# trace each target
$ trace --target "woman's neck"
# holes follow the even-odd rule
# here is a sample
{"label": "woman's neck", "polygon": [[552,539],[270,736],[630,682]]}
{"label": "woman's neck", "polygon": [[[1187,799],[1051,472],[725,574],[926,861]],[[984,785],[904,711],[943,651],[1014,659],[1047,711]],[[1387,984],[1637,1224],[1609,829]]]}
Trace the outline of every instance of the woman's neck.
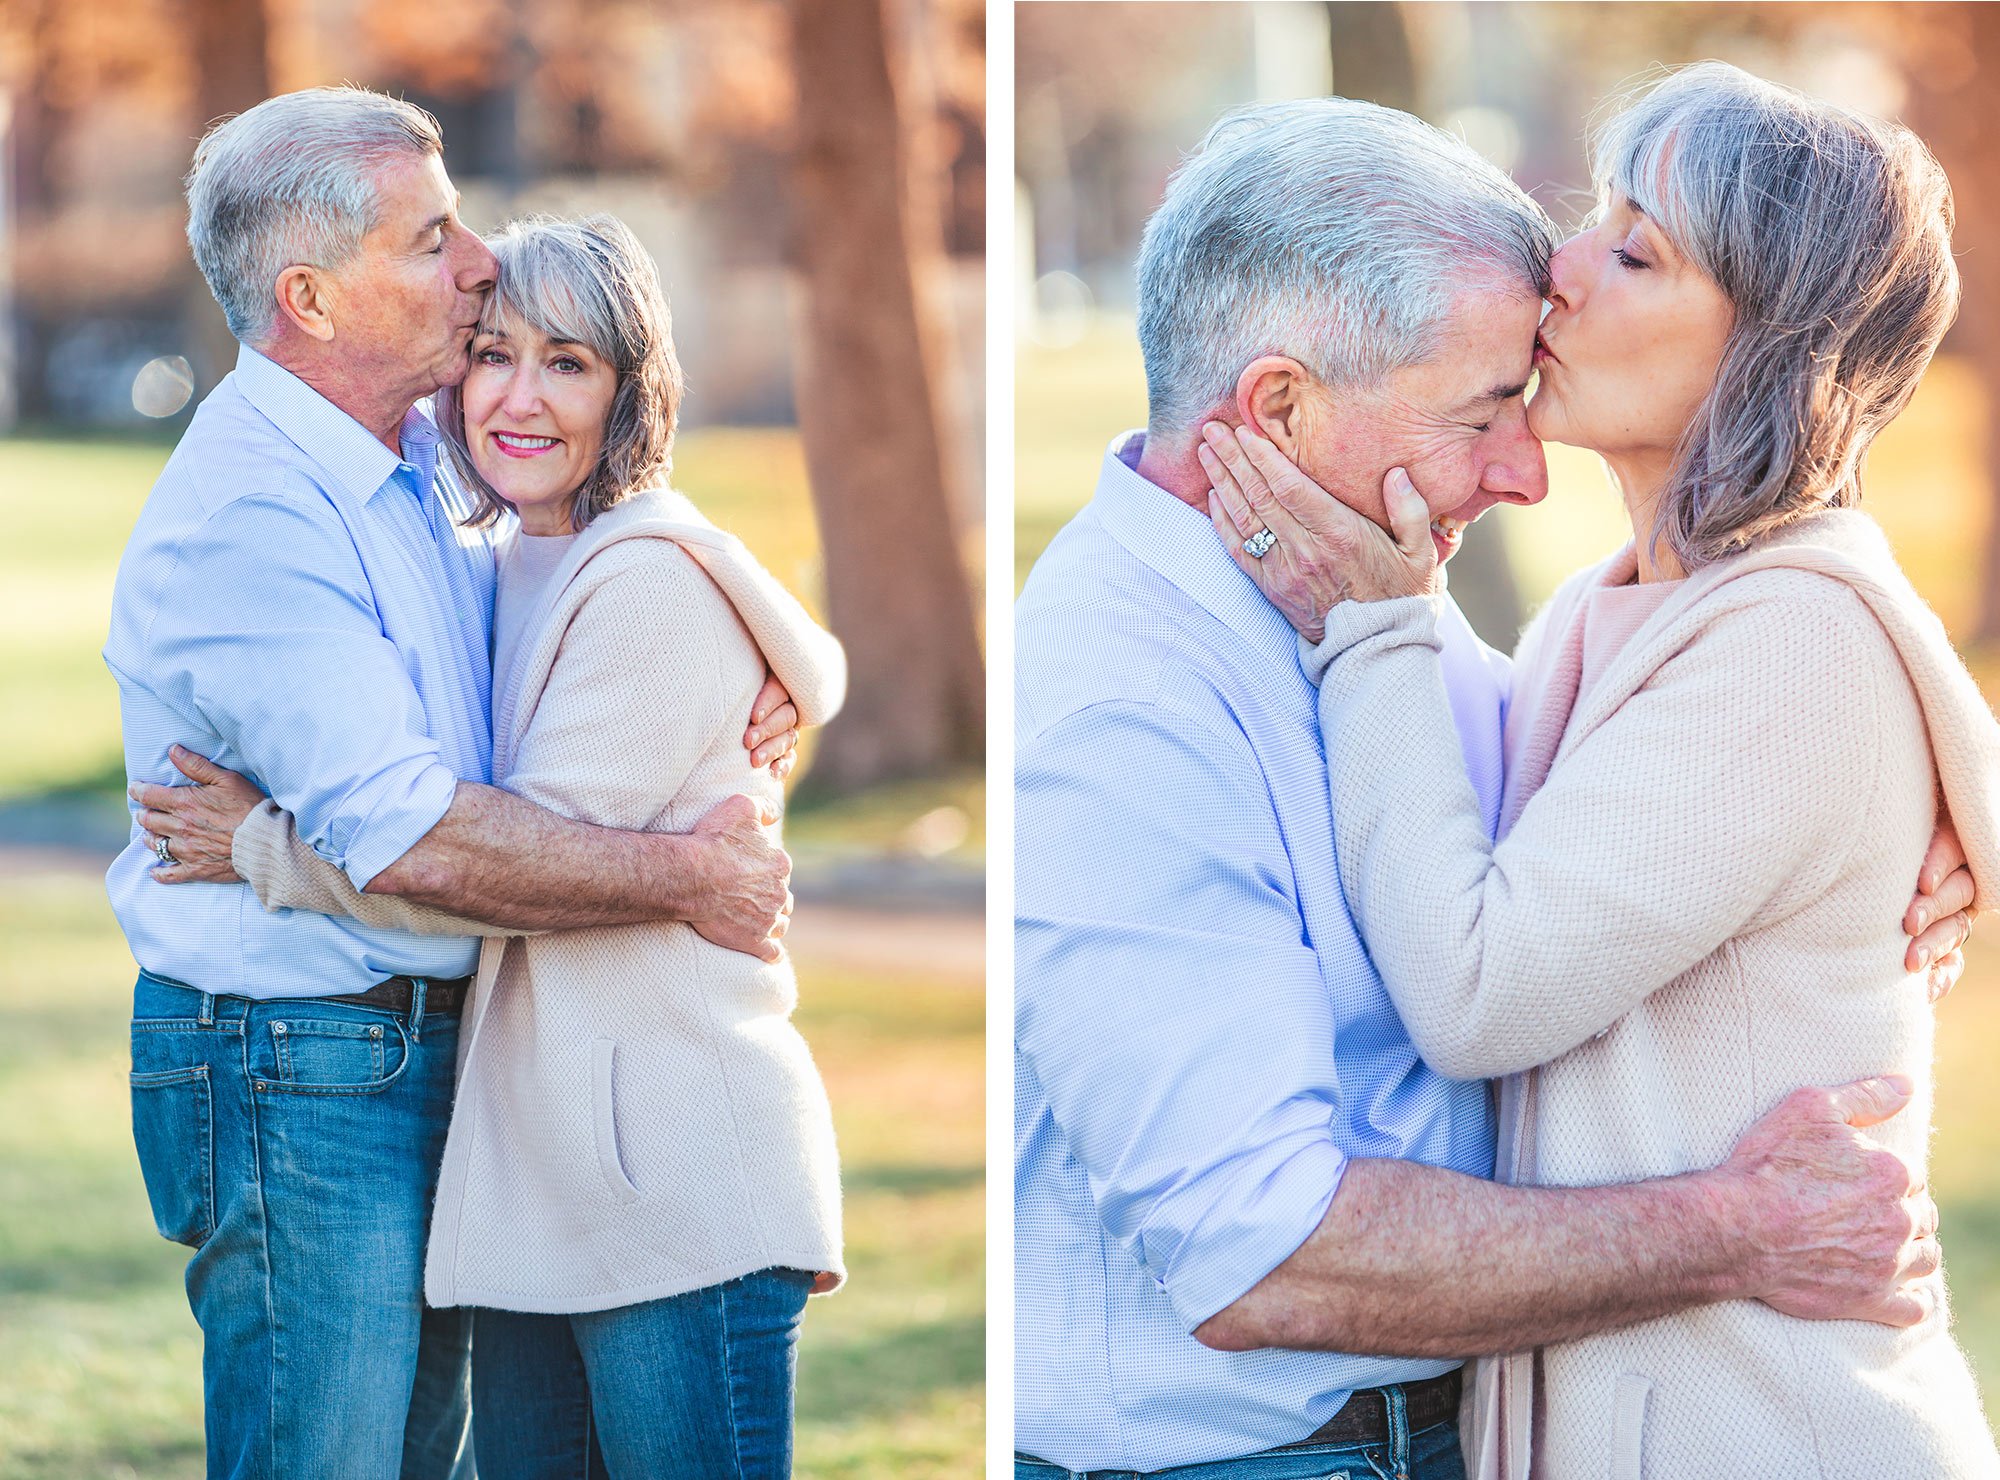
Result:
{"label": "woman's neck", "polygon": [[1624,503],[1633,532],[1638,566],[1637,580],[1640,584],[1681,579],[1686,573],[1670,546],[1654,539],[1658,500],[1670,477],[1672,466],[1671,453],[1661,455],[1649,449],[1630,455],[1605,455],[1604,461]]}
{"label": "woman's neck", "polygon": [[567,536],[575,532],[571,520],[573,499],[566,499],[516,506],[516,512],[524,534],[537,537]]}

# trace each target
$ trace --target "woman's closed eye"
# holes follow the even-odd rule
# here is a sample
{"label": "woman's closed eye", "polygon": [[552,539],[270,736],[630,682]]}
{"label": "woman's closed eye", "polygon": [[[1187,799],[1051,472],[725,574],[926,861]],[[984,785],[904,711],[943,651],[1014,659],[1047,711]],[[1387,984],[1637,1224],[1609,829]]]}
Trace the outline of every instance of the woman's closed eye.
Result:
{"label": "woman's closed eye", "polygon": [[1617,259],[1621,266],[1629,270],[1644,270],[1652,265],[1635,256],[1625,246],[1621,245],[1613,248],[1613,256]]}

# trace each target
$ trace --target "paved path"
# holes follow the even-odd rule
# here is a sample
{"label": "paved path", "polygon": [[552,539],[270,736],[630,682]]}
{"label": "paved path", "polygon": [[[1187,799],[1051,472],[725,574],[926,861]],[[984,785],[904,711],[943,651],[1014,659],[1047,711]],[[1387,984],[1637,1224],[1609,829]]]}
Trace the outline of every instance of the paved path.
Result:
{"label": "paved path", "polygon": [[[962,887],[939,897],[899,898],[891,892],[882,904],[870,895],[867,878],[846,877],[817,880],[808,875],[796,879],[800,901],[789,939],[793,948],[807,958],[860,971],[880,970],[887,976],[907,975],[927,962],[954,980],[976,985],[983,984],[985,921]],[[0,841],[0,879],[68,875],[100,882],[110,859],[99,850]]]}

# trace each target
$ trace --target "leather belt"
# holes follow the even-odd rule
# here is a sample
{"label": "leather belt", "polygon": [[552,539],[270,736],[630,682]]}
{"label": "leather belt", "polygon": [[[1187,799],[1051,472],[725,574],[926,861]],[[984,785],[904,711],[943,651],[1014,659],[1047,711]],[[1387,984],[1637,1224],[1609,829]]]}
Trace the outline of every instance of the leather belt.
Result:
{"label": "leather belt", "polygon": [[[1355,1391],[1340,1409],[1314,1433],[1282,1450],[1306,1445],[1386,1443],[1390,1436],[1387,1395],[1380,1388]],[[1436,1378],[1402,1384],[1407,1410],[1407,1429],[1413,1433],[1457,1417],[1461,1398],[1461,1371],[1456,1369]]]}
{"label": "leather belt", "polygon": [[[406,1015],[414,1002],[416,980],[407,976],[396,976],[379,982],[364,992],[324,997],[317,1000],[350,1004]],[[451,979],[424,979],[424,1005],[426,1013],[452,1014],[461,1010],[473,979],[468,976]]]}

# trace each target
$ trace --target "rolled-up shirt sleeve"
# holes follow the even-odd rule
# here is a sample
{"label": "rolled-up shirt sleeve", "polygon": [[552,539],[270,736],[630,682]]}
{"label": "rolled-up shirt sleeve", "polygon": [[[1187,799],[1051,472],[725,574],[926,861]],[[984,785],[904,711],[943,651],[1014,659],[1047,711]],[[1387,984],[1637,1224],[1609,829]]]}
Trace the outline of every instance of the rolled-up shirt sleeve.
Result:
{"label": "rolled-up shirt sleeve", "polygon": [[449,810],[459,778],[442,760],[403,657],[385,632],[358,554],[337,515],[304,497],[261,493],[232,500],[184,538],[172,579],[178,588],[149,635],[158,693],[212,730],[226,749],[216,759],[253,777],[297,822],[298,833],[319,855],[342,869],[358,889],[415,845]]}
{"label": "rolled-up shirt sleeve", "polygon": [[1292,871],[1274,805],[1248,740],[1168,706],[1126,701],[1091,706],[1022,741],[1017,759],[1017,1045],[1037,1075],[1068,1148],[1085,1170],[1103,1227],[1161,1287],[1188,1331],[1236,1300],[1297,1249],[1323,1218],[1346,1164],[1331,1130],[1339,1107],[1332,1003],[1296,904]]}

